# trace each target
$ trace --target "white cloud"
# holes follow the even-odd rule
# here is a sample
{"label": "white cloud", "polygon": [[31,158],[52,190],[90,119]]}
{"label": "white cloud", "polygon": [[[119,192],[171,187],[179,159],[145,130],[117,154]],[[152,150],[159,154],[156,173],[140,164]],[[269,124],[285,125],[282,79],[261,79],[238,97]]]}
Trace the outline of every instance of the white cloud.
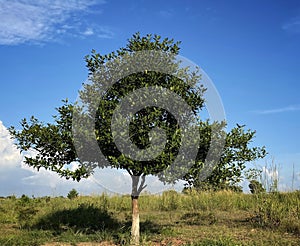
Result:
{"label": "white cloud", "polygon": [[15,145],[13,145],[13,141],[10,137],[10,135],[8,131],[4,126],[1,120],[0,123],[0,170],[4,168],[14,168],[18,166],[21,162],[22,158],[20,154]]}
{"label": "white cloud", "polygon": [[260,110],[254,111],[255,113],[260,114],[272,114],[288,112],[299,111],[300,109],[300,105],[290,105],[290,106],[279,108],[272,109],[266,110]]}
{"label": "white cloud", "polygon": [[298,17],[295,17],[290,20],[284,24],[282,25],[282,29],[285,31],[292,33],[300,33],[300,16],[296,16]]}
{"label": "white cloud", "polygon": [[[92,36],[92,29],[88,29],[85,24],[81,19],[83,15],[89,13],[91,7],[97,4],[103,4],[104,0],[93,0],[89,1],[83,0],[2,0],[0,3],[0,44],[5,45],[14,45],[22,43],[31,42],[39,43],[54,40],[60,35],[64,34],[77,35],[87,33]],[[105,35],[111,37],[111,33],[103,31],[102,35]]]}
{"label": "white cloud", "polygon": [[110,30],[110,28],[103,26],[91,25],[91,26],[86,28],[82,33],[83,36],[86,37],[95,36],[99,38],[105,38],[109,39],[113,37],[114,35],[113,31]]}
{"label": "white cloud", "polygon": [[94,32],[92,28],[87,28],[83,33],[84,35],[89,36],[94,34]]}
{"label": "white cloud", "polygon": [[114,34],[108,27],[105,27],[101,26],[103,27],[98,27],[94,33],[98,36],[96,37],[103,38],[111,38],[115,35]]}

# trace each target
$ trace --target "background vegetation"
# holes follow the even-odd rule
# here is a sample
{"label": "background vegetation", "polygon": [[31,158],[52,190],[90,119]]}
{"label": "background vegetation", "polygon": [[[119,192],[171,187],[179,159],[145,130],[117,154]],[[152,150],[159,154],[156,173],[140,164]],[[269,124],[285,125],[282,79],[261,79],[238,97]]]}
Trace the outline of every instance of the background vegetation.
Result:
{"label": "background vegetation", "polygon": [[[181,194],[174,191],[167,191],[160,195],[144,195],[140,197],[141,219],[141,237],[142,245],[300,245],[300,192],[281,193],[275,192],[271,193],[249,194],[237,193],[230,191],[208,192],[198,192],[191,190],[185,194]],[[62,197],[54,197],[30,198],[25,195],[19,198],[12,196],[0,199],[0,245],[46,245],[52,242],[57,242],[59,246],[66,242],[70,245],[76,245],[80,242],[94,242],[90,245],[128,245],[130,238],[131,214],[131,196],[110,196],[103,194],[99,196],[81,196],[70,199]]]}

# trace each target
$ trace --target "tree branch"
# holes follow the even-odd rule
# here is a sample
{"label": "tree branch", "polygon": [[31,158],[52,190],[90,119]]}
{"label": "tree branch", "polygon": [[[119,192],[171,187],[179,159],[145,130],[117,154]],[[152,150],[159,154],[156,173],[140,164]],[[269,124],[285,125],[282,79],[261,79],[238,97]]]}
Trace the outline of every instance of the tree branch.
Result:
{"label": "tree branch", "polygon": [[144,175],[146,174],[142,175],[142,178],[141,183],[139,187],[137,192],[138,194],[139,195],[143,189],[144,189],[148,186],[143,184],[145,184],[145,179],[146,175]]}
{"label": "tree branch", "polygon": [[126,168],[126,170],[129,174],[131,177],[133,175],[131,171],[130,170]]}

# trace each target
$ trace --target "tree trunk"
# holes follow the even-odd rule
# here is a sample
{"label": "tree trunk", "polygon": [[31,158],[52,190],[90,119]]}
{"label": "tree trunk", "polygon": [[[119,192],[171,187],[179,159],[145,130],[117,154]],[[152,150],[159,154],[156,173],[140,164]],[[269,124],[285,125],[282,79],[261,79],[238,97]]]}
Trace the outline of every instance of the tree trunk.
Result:
{"label": "tree trunk", "polygon": [[[141,175],[133,175],[129,172],[131,176],[132,180],[132,192],[131,196],[132,200],[132,219],[131,238],[131,245],[139,245],[140,237],[140,225],[139,216],[138,199],[141,192],[146,186],[145,183],[145,175],[139,176]],[[138,186],[140,179],[140,177],[142,177],[140,185]]]}
{"label": "tree trunk", "polygon": [[140,225],[139,216],[138,200],[138,196],[132,196],[132,220],[131,237],[131,241],[132,245],[139,245],[140,236],[140,232],[139,223]]}

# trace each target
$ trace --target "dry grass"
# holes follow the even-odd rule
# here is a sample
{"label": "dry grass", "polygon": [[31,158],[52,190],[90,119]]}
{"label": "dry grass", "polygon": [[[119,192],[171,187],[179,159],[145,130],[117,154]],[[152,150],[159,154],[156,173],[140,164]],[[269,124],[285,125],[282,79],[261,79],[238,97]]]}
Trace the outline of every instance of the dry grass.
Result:
{"label": "dry grass", "polygon": [[[207,193],[198,193],[186,195],[166,191],[162,196],[144,196],[140,198],[141,238],[142,245],[163,245],[167,246],[174,245],[266,245],[300,245],[300,192],[256,195],[248,195],[229,192]],[[131,220],[129,196],[118,196],[110,197],[106,195],[91,197],[82,197],[72,200],[65,198],[43,198],[29,199],[28,197],[3,199],[0,202],[0,245],[42,245],[46,246],[63,245],[73,246],[96,245],[128,245],[130,240],[130,226]]]}

